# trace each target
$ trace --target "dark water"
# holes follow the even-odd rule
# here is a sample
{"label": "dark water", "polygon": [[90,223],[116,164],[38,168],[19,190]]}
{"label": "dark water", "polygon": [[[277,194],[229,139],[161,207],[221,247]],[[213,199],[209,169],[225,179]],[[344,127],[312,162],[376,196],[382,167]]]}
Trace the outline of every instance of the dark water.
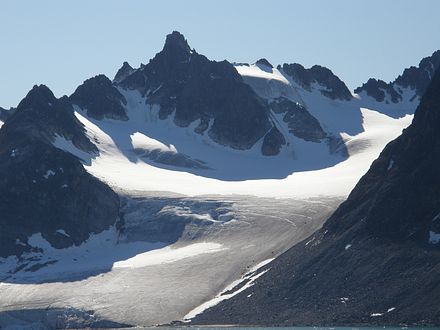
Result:
{"label": "dark water", "polygon": [[145,328],[142,329],[152,329],[159,330],[157,329],[170,330],[225,330],[229,329],[238,330],[385,330],[422,330],[424,329],[429,330],[433,330],[440,329],[440,327],[385,327],[375,326],[369,327],[365,326],[359,327],[253,327],[215,326],[201,327],[192,326],[188,327],[167,327]]}

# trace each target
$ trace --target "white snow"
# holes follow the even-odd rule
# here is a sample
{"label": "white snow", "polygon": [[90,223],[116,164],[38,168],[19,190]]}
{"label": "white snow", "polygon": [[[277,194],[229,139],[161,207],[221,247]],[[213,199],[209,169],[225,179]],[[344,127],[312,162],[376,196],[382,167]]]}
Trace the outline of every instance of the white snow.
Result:
{"label": "white snow", "polygon": [[[185,207],[173,205],[168,205],[166,206],[165,206],[160,210],[158,214],[167,214],[172,216],[176,216],[180,217],[189,218],[196,220],[203,220],[213,222],[222,222],[220,221],[214,220],[210,214],[208,213],[201,214],[193,212],[192,211],[189,207]],[[222,220],[225,221],[225,219]]]}
{"label": "white snow", "polygon": [[[25,269],[37,264],[43,264],[47,262],[55,262],[33,272],[23,272],[16,274],[15,278],[20,277],[24,281],[71,278],[78,274],[91,273],[95,271],[125,268],[139,268],[170,263],[204,254],[211,254],[226,250],[227,248],[218,243],[202,242],[177,247],[159,242],[155,243],[145,242],[120,242],[118,232],[114,227],[99,234],[92,235],[88,240],[79,246],[74,246],[63,249],[55,249],[44,239],[40,233],[34,234],[28,238],[28,244],[33,247],[42,249],[42,253],[24,254],[25,261],[30,256],[32,261]],[[0,269],[4,275],[18,265],[16,259],[6,263],[7,259],[0,259]],[[64,230],[58,229],[57,233],[70,237]],[[25,245],[21,241],[19,244]]]}
{"label": "white snow", "polygon": [[[254,285],[255,281],[269,270],[270,268],[258,273],[255,273],[257,270],[271,262],[274,259],[272,258],[263,261],[253,267],[243,276],[229,285],[212,299],[207,301],[199,306],[195,308],[185,315],[183,319],[186,321],[188,321],[193,318],[207,309],[216,305],[222,301],[226,300],[249,288]],[[236,290],[226,294],[224,293],[232,290],[244,281],[248,281],[243,286]],[[250,298],[252,296],[252,292],[246,297]]]}
{"label": "white snow", "polygon": [[430,231],[429,234],[429,243],[432,244],[438,244],[440,241],[440,233],[437,233],[433,231]]}
{"label": "white snow", "polygon": [[56,230],[56,232],[67,237],[70,237],[70,235],[68,235],[63,229],[60,229]]}
{"label": "white snow", "polygon": [[167,151],[175,153],[177,153],[176,149],[172,144],[168,145],[168,146],[139,132],[135,132],[130,136],[131,138],[131,142],[134,149],[148,150],[149,151],[156,150]]}
{"label": "white snow", "polygon": [[15,241],[16,244],[19,245],[26,246],[26,244],[21,241],[19,241],[21,240],[17,238]]}
{"label": "white snow", "polygon": [[204,242],[205,243],[196,243],[184,247],[176,248],[168,247],[143,253],[135,256],[126,260],[117,262],[113,264],[113,268],[137,268],[174,262],[179,260],[196,256],[202,254],[213,253],[225,250],[221,244]]}
{"label": "white snow", "polygon": [[289,83],[288,79],[280,73],[279,69],[273,68],[273,69],[263,66],[271,71],[266,70],[262,70],[260,65],[253,64],[251,65],[239,65],[235,66],[235,68],[241,76],[248,77],[255,77],[262,78],[265,80],[275,80],[279,81],[284,84],[288,85]]}
{"label": "white snow", "polygon": [[348,297],[342,297],[340,298],[339,298],[341,303],[346,304],[348,304],[346,303],[350,300],[349,299]]}
{"label": "white snow", "polygon": [[[167,191],[192,196],[208,194],[237,194],[267,197],[310,197],[323,195],[344,196],[348,194],[386,144],[401,133],[402,129],[409,125],[412,119],[411,114],[398,120],[372,110],[362,108],[358,110],[362,125],[353,124],[353,107],[335,105],[332,109],[324,108],[313,114],[331,131],[340,131],[346,143],[350,157],[341,163],[341,156],[329,154],[323,143],[308,142],[292,137],[292,145],[276,157],[266,157],[261,155],[259,142],[250,150],[240,151],[218,145],[205,135],[197,135],[192,131],[198,125],[197,121],[186,128],[177,128],[171,118],[164,120],[158,120],[158,108],[146,106],[138,92],[121,90],[127,97],[129,122],[106,119],[99,121],[88,118],[77,108],[76,116],[84,124],[91,139],[99,141],[98,146],[100,153],[85,168],[92,174],[113,186],[128,191]],[[160,148],[164,150],[175,150],[196,159],[203,160],[210,169],[180,171],[175,168],[158,167],[143,161],[133,152],[134,146],[145,148]]]}
{"label": "white snow", "polygon": [[57,148],[68,152],[79,158],[84,162],[87,163],[93,155],[79,149],[75,146],[73,145],[72,141],[68,140],[62,136],[58,135],[54,135],[54,139],[52,144]]}
{"label": "white snow", "polygon": [[49,169],[50,170],[47,170],[45,174],[42,176],[46,179],[48,179],[48,178],[55,175],[56,174],[53,170]]}
{"label": "white snow", "polygon": [[[149,250],[163,248],[166,244],[160,242],[156,243],[142,242],[118,243],[119,232],[113,227],[99,234],[92,235],[88,240],[79,246],[74,246],[63,249],[58,249],[54,248],[42,237],[41,233],[34,234],[27,239],[30,246],[42,249],[39,253],[24,254],[23,259],[31,258],[32,262],[30,262],[26,269],[36,264],[43,264],[47,262],[55,262],[33,272],[21,272],[15,275],[15,279],[19,277],[24,281],[41,281],[55,279],[60,279],[73,277],[77,274],[88,273],[100,270],[111,269],[113,264],[117,261],[125,260]],[[0,259],[2,274],[6,274],[8,270],[12,270],[18,265],[16,260],[12,260],[3,264],[6,259]],[[68,236],[63,230],[57,230],[58,233]]]}
{"label": "white snow", "polygon": [[387,168],[387,171],[391,170],[394,165],[394,161],[395,160],[391,159]]}
{"label": "white snow", "polygon": [[385,313],[373,313],[369,316],[372,317],[378,317],[382,316],[387,313],[389,313],[395,310],[396,308],[394,307],[392,307],[388,309],[387,310]]}
{"label": "white snow", "polygon": [[249,66],[243,65],[238,65],[234,67],[243,78],[245,82],[249,84],[254,90],[258,94],[264,98],[271,99],[282,97],[287,97],[295,101],[300,101],[301,99],[297,91],[293,89],[288,79],[276,68],[271,69],[264,66],[264,69],[259,65],[254,64]]}
{"label": "white snow", "polygon": [[345,246],[345,250],[349,250],[347,249],[351,248],[352,244],[348,244]]}

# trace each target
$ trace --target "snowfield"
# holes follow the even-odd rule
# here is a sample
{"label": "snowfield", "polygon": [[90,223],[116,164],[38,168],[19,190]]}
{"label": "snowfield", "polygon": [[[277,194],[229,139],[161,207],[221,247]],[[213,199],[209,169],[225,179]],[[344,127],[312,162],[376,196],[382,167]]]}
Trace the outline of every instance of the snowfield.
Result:
{"label": "snowfield", "polygon": [[[260,155],[261,141],[249,150],[241,151],[218,145],[205,135],[193,133],[198,121],[185,128],[176,127],[172,117],[160,121],[157,106],[148,106],[138,92],[121,90],[128,101],[127,110],[129,121],[106,119],[99,121],[87,117],[84,111],[77,108],[76,116],[84,125],[91,140],[97,142],[99,155],[87,155],[57,139],[56,146],[73,153],[83,159],[89,172],[118,190],[143,192],[159,191],[170,192],[192,196],[212,194],[228,195],[233,194],[250,195],[263,197],[304,198],[318,196],[346,196],[365,172],[387,143],[395,138],[411,123],[413,115],[396,118],[360,106],[361,101],[355,98],[351,101],[332,101],[316,91],[308,92],[287,84],[290,97],[294,100],[302,90],[301,101],[308,105],[309,112],[316,117],[327,131],[342,138],[346,145],[349,157],[338,154],[330,154],[325,143],[307,142],[292,135],[288,145],[284,147],[279,155],[272,157]],[[166,153],[181,156],[180,161],[158,162],[142,156],[141,150],[145,153]],[[279,74],[273,74],[278,85],[287,82],[278,80]]]}

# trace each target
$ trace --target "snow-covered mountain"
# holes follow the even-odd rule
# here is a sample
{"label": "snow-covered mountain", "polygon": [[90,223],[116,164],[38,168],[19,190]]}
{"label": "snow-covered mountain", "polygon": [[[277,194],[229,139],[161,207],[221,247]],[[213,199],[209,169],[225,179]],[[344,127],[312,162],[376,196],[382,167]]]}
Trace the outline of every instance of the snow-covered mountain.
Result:
{"label": "snow-covered mountain", "polygon": [[[169,190],[190,195],[206,193],[257,193],[261,195],[265,191],[276,191],[283,196],[295,195],[294,185],[304,185],[298,182],[276,186],[284,179],[296,181],[297,177],[289,177],[292,173],[329,169],[334,165],[343,166],[349,155],[363,157],[377,147],[375,154],[363,160],[363,164],[371,162],[384,144],[398,134],[399,130],[409,124],[410,118],[403,116],[413,112],[418,103],[418,98],[393,109],[389,104],[353,96],[342,81],[329,70],[318,65],[308,70],[297,64],[285,64],[276,68],[263,59],[252,65],[242,65],[211,61],[191,49],[182,35],[176,32],[168,36],[164,48],[147,64],[135,69],[125,62],[112,82],[102,75],[89,79],[80,86],[70,98],[75,107],[77,116],[86,127],[92,140],[100,141],[98,147],[102,152],[91,160],[90,172],[115,186],[132,190]],[[368,167],[364,164],[349,184],[342,185],[340,194],[348,193],[358,178]],[[388,131],[368,130],[367,126],[378,122],[389,125]],[[127,170],[143,180],[130,180],[129,176],[119,176]],[[398,120],[382,115],[391,112]],[[370,143],[369,139],[382,139],[380,143]],[[384,136],[367,137],[372,133]],[[165,185],[162,179],[164,175],[168,178]],[[373,148],[364,148],[368,143]]]}
{"label": "snow-covered mountain", "polygon": [[[382,80],[378,80],[373,78],[370,79],[360,87],[354,90],[357,94],[366,100],[370,99],[377,102],[383,102],[393,108],[399,108],[407,111],[412,114],[413,108],[410,104],[418,103],[424,94],[436,71],[440,65],[440,49],[428,57],[423,58],[417,67],[413,66],[404,70],[402,74],[400,75],[392,82],[387,83]],[[388,115],[396,115],[391,110]]]}
{"label": "snow-covered mountain", "polygon": [[[31,306],[43,309],[28,316],[37,320],[48,306],[53,306],[55,323],[61,312],[65,320],[75,317],[92,326],[92,318],[124,324],[152,325],[180,319],[239,279],[254,280],[254,271],[248,274],[249,269],[277,256],[318,229],[329,214],[354,186],[386,144],[400,134],[410,123],[427,78],[419,72],[438,57],[436,53],[419,68],[406,70],[399,80],[404,95],[395,102],[371,96],[362,90],[352,94],[342,80],[328,69],[317,65],[307,69],[299,64],[283,64],[275,67],[264,59],[248,64],[211,61],[191,48],[181,33],[174,32],[167,36],[164,47],[148,64],[133,68],[125,61],[112,81],[102,74],[88,79],[68,97],[56,98],[45,85],[35,86],[14,110],[0,109],[0,210],[1,238],[0,255],[0,319],[21,320],[25,317],[14,309]],[[145,305],[149,299],[163,303],[165,307]],[[194,276],[193,284],[188,284],[187,275]],[[136,307],[126,312],[128,302]],[[106,300],[106,293],[116,298]]]}
{"label": "snow-covered mountain", "polygon": [[[409,325],[426,325],[437,326],[440,322],[438,298],[440,293],[438,272],[440,265],[440,175],[437,165],[440,159],[440,71],[437,70],[418,107],[412,124],[396,139],[388,144],[347,198],[325,223],[321,229],[292,248],[276,260],[253,273],[253,277],[260,276],[249,290],[240,291],[240,287],[230,288],[231,298],[208,310],[196,319],[195,323],[222,324],[299,325]],[[203,305],[209,308],[219,301]]]}

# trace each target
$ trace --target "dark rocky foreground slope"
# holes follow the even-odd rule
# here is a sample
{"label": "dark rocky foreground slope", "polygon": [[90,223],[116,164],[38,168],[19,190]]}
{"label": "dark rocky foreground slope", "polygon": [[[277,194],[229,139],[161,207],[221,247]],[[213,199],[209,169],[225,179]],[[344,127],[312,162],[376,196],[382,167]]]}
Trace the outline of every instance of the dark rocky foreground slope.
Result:
{"label": "dark rocky foreground slope", "polygon": [[388,144],[366,174],[359,182],[347,199],[326,222],[323,228],[301,243],[295,246],[267,266],[270,270],[259,279],[255,285],[234,297],[212,308],[195,318],[194,324],[322,325],[440,325],[440,233],[440,173],[438,166],[440,159],[440,72],[437,72],[421,101],[412,124],[400,137]]}
{"label": "dark rocky foreground slope", "polygon": [[86,137],[84,128],[74,115],[73,107],[67,97],[56,99],[52,93],[46,86],[41,85],[34,87],[20,103],[15,111],[6,121],[0,131],[0,242],[0,257],[19,254],[33,250],[27,239],[33,234],[40,233],[53,247],[60,248],[82,243],[90,234],[100,232],[115,223],[118,217],[119,203],[118,197],[109,187],[86,172],[78,158],[55,147],[51,144],[57,136],[71,142],[76,148],[88,152],[97,152],[96,146]]}

